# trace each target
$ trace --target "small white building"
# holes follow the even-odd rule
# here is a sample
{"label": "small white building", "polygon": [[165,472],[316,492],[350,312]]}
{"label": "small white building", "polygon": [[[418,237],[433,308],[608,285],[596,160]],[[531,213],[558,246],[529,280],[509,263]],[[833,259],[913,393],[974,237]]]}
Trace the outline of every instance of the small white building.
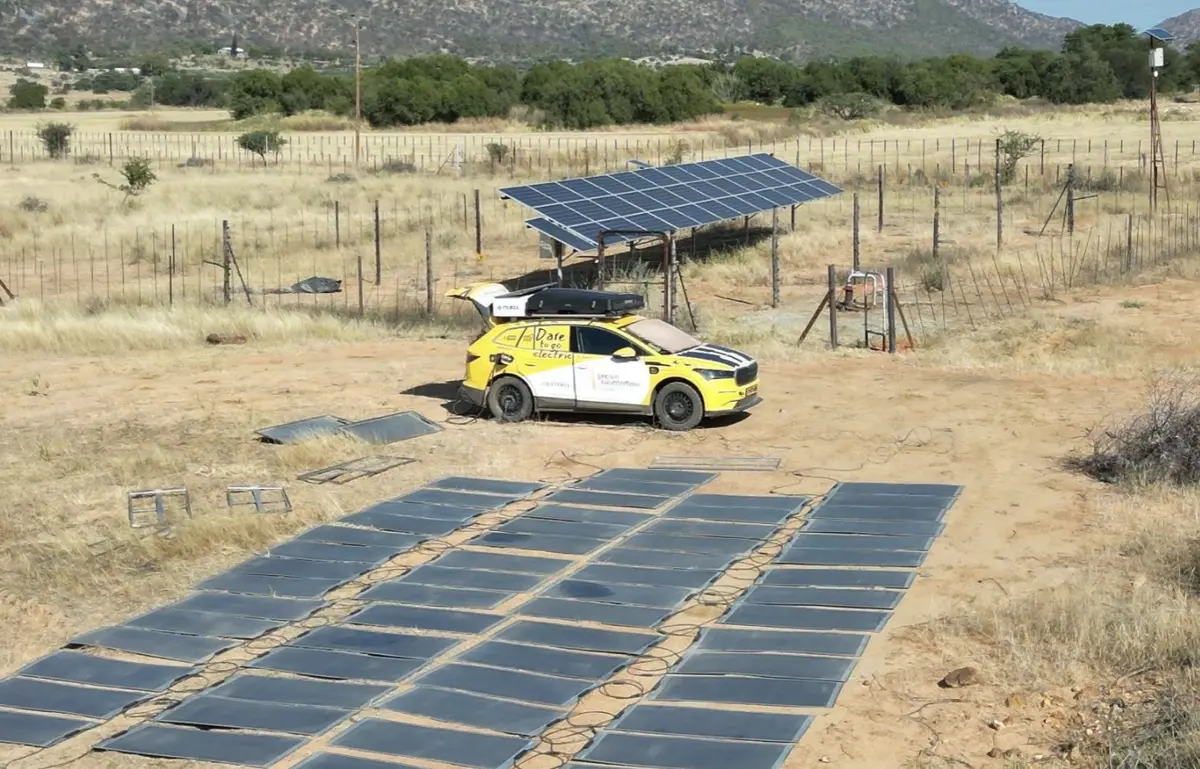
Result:
{"label": "small white building", "polygon": [[246,54],[246,50],[239,47],[235,53],[230,45],[218,49],[218,54],[224,56],[231,56],[234,58],[244,58]]}
{"label": "small white building", "polygon": [[25,66],[29,69],[45,69],[46,67],[45,63],[39,62],[27,62]]}

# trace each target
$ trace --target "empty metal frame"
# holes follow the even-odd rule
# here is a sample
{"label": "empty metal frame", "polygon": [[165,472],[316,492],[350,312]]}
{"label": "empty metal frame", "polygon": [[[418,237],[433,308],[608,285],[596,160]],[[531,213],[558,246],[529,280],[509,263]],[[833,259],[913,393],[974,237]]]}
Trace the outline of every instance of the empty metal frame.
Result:
{"label": "empty metal frame", "polygon": [[773,471],[778,469],[782,460],[778,457],[743,457],[735,456],[713,457],[665,456],[656,456],[649,469],[709,470],[720,471]]}
{"label": "empty metal frame", "polygon": [[324,484],[329,483],[341,485],[366,477],[371,477],[396,468],[415,462],[415,458],[383,455],[369,455],[299,474],[297,480],[314,484]]}
{"label": "empty metal frame", "polygon": [[261,767],[266,767],[278,761],[306,742],[308,738],[299,736],[207,730],[148,722],[95,745],[98,750],[165,758],[187,759]]}
{"label": "empty metal frame", "polygon": [[131,528],[162,527],[170,525],[175,517],[191,518],[190,492],[184,487],[179,488],[138,490],[127,492],[127,502],[129,520]]}
{"label": "empty metal frame", "polygon": [[405,411],[341,425],[337,428],[338,432],[352,436],[369,443],[378,444],[389,444],[441,431],[443,428],[414,411]]}
{"label": "empty metal frame", "polygon": [[229,508],[252,506],[257,513],[286,513],[292,511],[292,505],[285,487],[281,485],[235,485],[226,487],[226,501]]}

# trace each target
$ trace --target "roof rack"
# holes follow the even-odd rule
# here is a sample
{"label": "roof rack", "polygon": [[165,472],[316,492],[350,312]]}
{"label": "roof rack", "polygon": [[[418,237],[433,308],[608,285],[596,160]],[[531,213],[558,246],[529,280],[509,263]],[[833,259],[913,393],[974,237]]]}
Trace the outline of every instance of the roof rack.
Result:
{"label": "roof rack", "polygon": [[633,313],[645,307],[645,298],[638,294],[596,291],[584,289],[560,288],[551,286],[520,290],[496,297],[491,304],[492,316],[500,318],[559,317],[617,317]]}

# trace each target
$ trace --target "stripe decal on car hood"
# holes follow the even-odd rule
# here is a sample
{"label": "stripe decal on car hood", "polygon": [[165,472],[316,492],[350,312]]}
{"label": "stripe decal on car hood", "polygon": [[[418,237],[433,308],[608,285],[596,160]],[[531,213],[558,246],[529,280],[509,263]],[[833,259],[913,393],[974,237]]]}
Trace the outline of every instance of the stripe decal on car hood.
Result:
{"label": "stripe decal on car hood", "polygon": [[736,368],[748,365],[753,362],[752,358],[738,351],[723,346],[711,344],[704,344],[677,353],[680,357],[692,358],[725,365]]}

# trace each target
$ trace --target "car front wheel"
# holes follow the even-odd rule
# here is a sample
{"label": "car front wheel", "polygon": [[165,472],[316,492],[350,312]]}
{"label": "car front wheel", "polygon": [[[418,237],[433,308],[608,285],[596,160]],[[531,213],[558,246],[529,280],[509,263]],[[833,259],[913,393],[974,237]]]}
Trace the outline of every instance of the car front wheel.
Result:
{"label": "car front wheel", "polygon": [[695,388],[683,382],[670,382],[661,388],[655,397],[654,406],[654,416],[663,428],[673,431],[687,431],[697,426],[703,418],[704,414],[703,400]]}
{"label": "car front wheel", "polygon": [[510,376],[502,376],[494,381],[488,391],[487,402],[491,415],[500,422],[519,422],[527,419],[532,415],[534,404],[532,394],[528,386],[520,379]]}

